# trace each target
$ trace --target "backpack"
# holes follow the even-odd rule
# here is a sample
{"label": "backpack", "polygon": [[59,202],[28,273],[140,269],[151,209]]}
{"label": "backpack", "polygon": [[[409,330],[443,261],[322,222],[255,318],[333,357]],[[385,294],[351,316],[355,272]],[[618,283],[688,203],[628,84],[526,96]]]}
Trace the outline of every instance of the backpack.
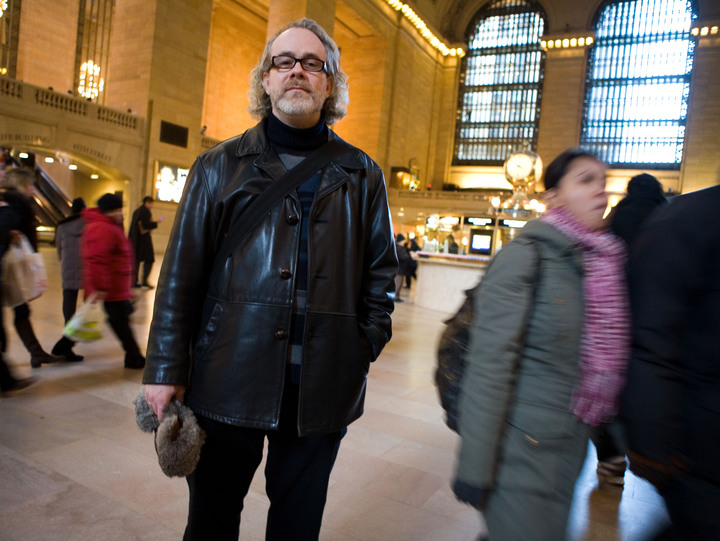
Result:
{"label": "backpack", "polygon": [[[456,314],[449,319],[445,321],[446,327],[441,335],[438,346],[437,356],[438,364],[435,373],[435,379],[441,404],[445,412],[447,427],[458,433],[458,424],[460,392],[462,379],[465,367],[469,341],[469,331],[472,325],[474,299],[479,294],[482,282],[482,278],[477,285],[465,292],[466,298]],[[513,242],[526,242],[532,245],[536,252],[537,260],[534,285],[538,283],[540,271],[541,256],[537,247],[531,240],[517,239]]]}
{"label": "backpack", "polygon": [[454,431],[458,432],[458,406],[461,382],[465,367],[469,338],[469,330],[472,323],[474,298],[482,282],[465,292],[466,298],[457,313],[449,319],[445,321],[446,327],[441,336],[439,342],[437,354],[438,365],[435,374],[435,382],[437,386],[441,404],[445,412],[447,426]]}

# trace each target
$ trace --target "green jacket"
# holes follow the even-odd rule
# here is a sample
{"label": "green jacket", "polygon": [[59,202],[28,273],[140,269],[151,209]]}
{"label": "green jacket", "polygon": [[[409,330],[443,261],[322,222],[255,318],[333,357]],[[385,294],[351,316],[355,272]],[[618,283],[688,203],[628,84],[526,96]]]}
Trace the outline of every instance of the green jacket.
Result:
{"label": "green jacket", "polygon": [[[492,540],[533,538],[527,530],[538,528],[535,539],[563,539],[566,515],[562,515],[570,505],[574,483],[583,462],[589,430],[571,412],[572,394],[577,381],[584,305],[582,291],[583,267],[582,253],[567,236],[551,225],[536,220],[527,224],[517,239],[505,246],[489,267],[475,301],[466,371],[461,391],[459,420],[461,440],[456,479],[471,487],[488,490],[490,495],[485,515]],[[544,500],[555,502],[559,507],[547,510],[542,507]],[[528,509],[522,520],[513,509]],[[546,524],[553,522],[553,517],[558,517],[545,534],[541,533]]]}

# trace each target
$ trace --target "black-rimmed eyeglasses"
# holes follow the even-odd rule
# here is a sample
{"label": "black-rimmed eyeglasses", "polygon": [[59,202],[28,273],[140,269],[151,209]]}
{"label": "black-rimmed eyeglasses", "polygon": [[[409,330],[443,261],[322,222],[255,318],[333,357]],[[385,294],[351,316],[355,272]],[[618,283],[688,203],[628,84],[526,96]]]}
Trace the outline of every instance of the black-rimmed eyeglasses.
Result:
{"label": "black-rimmed eyeglasses", "polygon": [[325,62],[319,59],[311,57],[303,58],[296,58],[285,55],[277,55],[272,57],[272,66],[280,71],[290,71],[299,61],[303,70],[310,72],[320,72],[325,70]]}

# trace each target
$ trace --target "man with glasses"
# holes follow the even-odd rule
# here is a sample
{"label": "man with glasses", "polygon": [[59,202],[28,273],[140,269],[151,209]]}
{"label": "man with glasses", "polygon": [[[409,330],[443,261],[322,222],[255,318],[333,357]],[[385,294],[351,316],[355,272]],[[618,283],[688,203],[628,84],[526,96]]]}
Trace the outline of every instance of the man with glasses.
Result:
{"label": "man with glasses", "polygon": [[[393,281],[397,266],[385,184],[381,170],[365,153],[339,139],[328,127],[345,115],[348,99],[346,76],[340,68],[338,47],[318,24],[305,18],[290,25],[271,38],[251,76],[251,112],[262,121],[255,127],[199,156],[191,169],[163,263],[149,339],[147,367],[143,379],[146,399],[158,416],[173,397],[184,401],[194,411],[207,436],[196,471],[188,477],[191,501],[184,540],[237,540],[243,501],[268,441],[265,474],[269,505],[266,540],[318,540],[330,474],[346,427],[362,414],[369,365],[390,339]],[[292,183],[293,171],[320,163],[329,143],[337,149],[312,173],[297,176],[300,185],[275,201],[229,250],[223,241],[234,236],[235,216],[251,211],[260,193],[277,183]]]}

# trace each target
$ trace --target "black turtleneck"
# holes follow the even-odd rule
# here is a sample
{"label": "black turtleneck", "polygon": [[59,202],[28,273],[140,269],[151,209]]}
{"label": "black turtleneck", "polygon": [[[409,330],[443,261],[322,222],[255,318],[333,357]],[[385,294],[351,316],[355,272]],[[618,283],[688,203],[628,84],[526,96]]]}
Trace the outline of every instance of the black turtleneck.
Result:
{"label": "black turtleneck", "polygon": [[311,151],[316,149],[328,141],[328,129],[323,114],[318,124],[310,128],[302,129],[292,127],[282,122],[271,111],[266,126],[266,134],[273,147],[284,150],[297,151]]}

